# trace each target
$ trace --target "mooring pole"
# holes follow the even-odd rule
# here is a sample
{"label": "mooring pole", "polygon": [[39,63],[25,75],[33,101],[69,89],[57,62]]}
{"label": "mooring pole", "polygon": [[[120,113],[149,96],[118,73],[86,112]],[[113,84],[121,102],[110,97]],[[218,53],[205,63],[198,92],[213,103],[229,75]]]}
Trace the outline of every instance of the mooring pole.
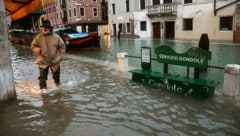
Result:
{"label": "mooring pole", "polygon": [[168,64],[163,64],[164,66],[164,70],[163,70],[165,74],[168,74]]}
{"label": "mooring pole", "polygon": [[3,0],[0,0],[0,40],[0,102],[1,102],[9,100],[17,98],[16,97],[15,87],[14,84],[13,71],[10,58],[9,42],[8,38],[7,25],[7,18],[5,12],[5,5]]}

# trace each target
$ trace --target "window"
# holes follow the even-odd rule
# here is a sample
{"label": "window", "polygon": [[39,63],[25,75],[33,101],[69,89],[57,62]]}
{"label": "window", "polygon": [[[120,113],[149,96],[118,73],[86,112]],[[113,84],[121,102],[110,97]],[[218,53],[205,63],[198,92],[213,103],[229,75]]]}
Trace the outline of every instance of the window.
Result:
{"label": "window", "polygon": [[67,10],[64,10],[63,13],[63,21],[66,22],[67,20]]}
{"label": "window", "polygon": [[129,0],[126,0],[126,12],[129,12]]}
{"label": "window", "polygon": [[60,14],[60,18],[63,18],[63,15],[61,11]]}
{"label": "window", "polygon": [[76,8],[74,8],[74,16],[76,16]]}
{"label": "window", "polygon": [[223,31],[227,31],[232,30],[233,21],[233,17],[220,17],[220,30]]}
{"label": "window", "polygon": [[62,8],[66,8],[66,0],[61,0],[60,3],[61,1],[61,6]]}
{"label": "window", "polygon": [[116,24],[113,24],[113,33],[115,37],[117,34]]}
{"label": "window", "polygon": [[115,4],[112,4],[112,9],[114,15],[115,13]]}
{"label": "window", "polygon": [[93,8],[93,16],[98,16],[97,8]]}
{"label": "window", "polygon": [[164,0],[163,3],[165,4],[172,3],[172,0]]}
{"label": "window", "polygon": [[140,24],[140,30],[142,31],[146,31],[147,30],[146,21],[141,21]]}
{"label": "window", "polygon": [[127,23],[127,33],[130,33],[131,31],[130,23]]}
{"label": "window", "polygon": [[186,31],[193,30],[193,19],[189,18],[190,19],[183,19],[183,30],[188,30]]}
{"label": "window", "polygon": [[192,3],[192,0],[184,0],[184,4]]}
{"label": "window", "polygon": [[97,0],[93,0],[93,2],[97,2]]}
{"label": "window", "polygon": [[160,0],[154,0],[152,1],[153,5],[157,5],[160,4]]}
{"label": "window", "polygon": [[80,16],[84,16],[85,14],[85,13],[84,10],[85,12],[84,8],[80,8]]}
{"label": "window", "polygon": [[69,10],[69,17],[71,17],[71,10]]}
{"label": "window", "polygon": [[119,28],[120,27],[121,27],[120,30],[121,34],[125,33],[125,24],[120,24]]}
{"label": "window", "polygon": [[141,0],[140,5],[140,9],[145,9],[145,0]]}

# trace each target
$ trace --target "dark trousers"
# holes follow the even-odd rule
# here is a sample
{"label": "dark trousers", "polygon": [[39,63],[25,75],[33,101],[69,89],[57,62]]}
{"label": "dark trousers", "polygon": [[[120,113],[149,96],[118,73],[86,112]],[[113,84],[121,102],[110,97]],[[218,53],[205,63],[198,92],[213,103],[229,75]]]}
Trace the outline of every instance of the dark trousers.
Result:
{"label": "dark trousers", "polygon": [[48,77],[49,68],[50,68],[51,72],[52,72],[52,76],[54,81],[57,86],[60,85],[60,65],[56,71],[53,71],[53,69],[51,67],[48,67],[44,69],[40,68],[39,71],[40,75],[38,79],[39,79],[39,83],[40,89],[42,89],[47,88],[47,84],[46,81]]}

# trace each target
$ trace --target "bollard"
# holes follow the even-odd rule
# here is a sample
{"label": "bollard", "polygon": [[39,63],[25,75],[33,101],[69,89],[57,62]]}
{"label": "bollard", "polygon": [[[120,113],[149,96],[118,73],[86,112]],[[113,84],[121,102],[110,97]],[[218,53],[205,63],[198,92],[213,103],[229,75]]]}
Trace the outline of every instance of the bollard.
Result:
{"label": "bollard", "polygon": [[234,96],[234,97],[238,96],[239,92],[239,88],[240,80],[239,75],[240,77],[240,65],[234,64],[229,64],[225,66],[224,82],[223,87],[223,94],[230,96]]}
{"label": "bollard", "polygon": [[118,60],[118,70],[122,72],[128,71],[128,62],[127,53],[119,53],[117,54]]}

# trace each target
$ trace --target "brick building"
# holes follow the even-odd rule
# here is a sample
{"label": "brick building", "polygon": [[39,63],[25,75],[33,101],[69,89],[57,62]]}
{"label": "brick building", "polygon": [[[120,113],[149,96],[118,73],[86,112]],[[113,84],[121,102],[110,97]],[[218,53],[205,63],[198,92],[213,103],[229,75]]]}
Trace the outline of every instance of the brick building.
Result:
{"label": "brick building", "polygon": [[103,13],[104,5],[107,5],[105,1],[106,0],[57,0],[55,1],[56,9],[56,21],[57,25],[59,28],[64,27],[71,27],[76,29],[81,32],[90,32],[97,31],[99,25],[103,25],[108,23],[107,16],[106,12]]}
{"label": "brick building", "polygon": [[44,9],[46,13],[43,18],[50,20],[50,21],[54,28],[58,28],[71,27],[79,31],[80,32],[88,32],[99,31],[99,29],[104,30],[103,27],[108,27],[108,18],[107,9],[108,3],[107,5],[107,0],[50,0],[52,1],[44,4]]}

